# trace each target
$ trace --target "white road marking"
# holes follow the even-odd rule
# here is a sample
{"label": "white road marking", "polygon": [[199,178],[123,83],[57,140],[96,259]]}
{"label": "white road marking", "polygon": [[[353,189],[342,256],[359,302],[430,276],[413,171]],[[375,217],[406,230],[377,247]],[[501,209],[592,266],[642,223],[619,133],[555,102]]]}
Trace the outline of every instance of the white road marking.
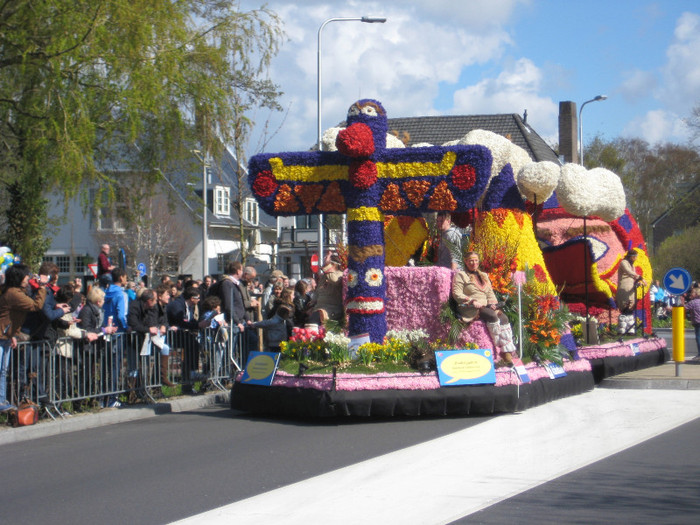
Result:
{"label": "white road marking", "polygon": [[381,523],[385,524],[448,523],[640,443],[690,421],[700,416],[700,391],[595,389],[591,392],[549,403],[520,413],[496,417],[482,424],[436,439],[371,459],[212,510],[177,522],[181,524],[215,524],[219,523],[254,524],[336,524]]}

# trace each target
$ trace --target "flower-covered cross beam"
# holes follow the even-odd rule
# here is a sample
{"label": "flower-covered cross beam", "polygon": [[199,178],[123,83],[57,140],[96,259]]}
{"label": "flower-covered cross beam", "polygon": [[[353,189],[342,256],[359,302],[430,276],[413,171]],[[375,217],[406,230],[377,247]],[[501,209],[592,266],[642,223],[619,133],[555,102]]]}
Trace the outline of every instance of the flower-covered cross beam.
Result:
{"label": "flower-covered cross beam", "polygon": [[385,314],[386,284],[384,277],[384,214],[416,216],[425,212],[465,210],[474,207],[485,190],[491,174],[492,155],[488,148],[478,145],[437,146],[403,149],[386,149],[387,117],[383,106],[377,100],[365,99],[354,103],[348,111],[347,127],[338,134],[335,152],[316,151],[255,155],[249,161],[249,180],[253,193],[264,211],[273,216],[283,216],[348,213],[348,292],[346,302],[350,335],[369,333],[372,342],[382,342],[387,329]]}

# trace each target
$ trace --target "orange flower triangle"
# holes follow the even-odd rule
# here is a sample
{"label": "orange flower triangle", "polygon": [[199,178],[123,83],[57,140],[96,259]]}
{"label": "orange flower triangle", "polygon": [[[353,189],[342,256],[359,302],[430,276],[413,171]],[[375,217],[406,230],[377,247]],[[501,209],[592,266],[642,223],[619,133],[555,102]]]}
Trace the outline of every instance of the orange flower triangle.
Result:
{"label": "orange flower triangle", "polygon": [[315,205],[319,199],[323,190],[323,186],[319,184],[312,184],[308,185],[297,185],[294,191],[300,199],[304,207],[307,214],[311,213]]}
{"label": "orange flower triangle", "polygon": [[435,210],[451,211],[457,208],[457,202],[451,192],[446,182],[442,181],[437,185],[429,202],[429,208]]}
{"label": "orange flower triangle", "polygon": [[346,211],[346,205],[342,194],[338,182],[334,181],[329,184],[317,207],[321,212],[337,212],[341,213]]}
{"label": "orange flower triangle", "polygon": [[390,182],[387,187],[382,196],[379,205],[384,211],[397,211],[406,209],[407,207],[405,200],[400,196],[400,189],[398,185]]}
{"label": "orange flower triangle", "polygon": [[408,198],[416,207],[420,207],[430,186],[430,182],[423,180],[410,180],[403,183],[403,188]]}
{"label": "orange flower triangle", "polygon": [[289,185],[285,184],[280,187],[274,203],[274,210],[280,212],[295,212],[299,211],[299,207],[298,202],[292,193]]}

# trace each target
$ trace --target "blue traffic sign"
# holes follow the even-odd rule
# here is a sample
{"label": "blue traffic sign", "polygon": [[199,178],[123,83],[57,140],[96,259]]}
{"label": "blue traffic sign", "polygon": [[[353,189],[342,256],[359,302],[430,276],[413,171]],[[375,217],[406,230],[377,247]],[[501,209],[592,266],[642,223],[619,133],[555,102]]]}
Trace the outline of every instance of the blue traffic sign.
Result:
{"label": "blue traffic sign", "polygon": [[137,271],[139,272],[139,276],[142,277],[144,277],[147,273],[147,268],[145,264],[146,263],[139,263],[137,266]]}
{"label": "blue traffic sign", "polygon": [[672,295],[681,295],[687,292],[690,288],[692,279],[689,272],[683,268],[677,267],[669,270],[665,275],[663,281],[663,285],[667,292]]}

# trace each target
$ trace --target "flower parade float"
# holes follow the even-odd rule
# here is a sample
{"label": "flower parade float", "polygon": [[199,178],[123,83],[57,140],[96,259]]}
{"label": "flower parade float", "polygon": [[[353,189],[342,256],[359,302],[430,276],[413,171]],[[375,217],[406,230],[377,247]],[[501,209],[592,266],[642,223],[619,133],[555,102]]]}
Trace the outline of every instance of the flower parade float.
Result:
{"label": "flower parade float", "polygon": [[[447,145],[406,148],[388,134],[385,110],[379,101],[367,99],[353,103],[347,114],[347,127],[324,134],[332,150],[255,155],[249,162],[249,184],[263,210],[273,216],[346,213],[348,241],[344,291],[348,334],[299,331],[282,348],[282,355],[299,361],[299,373],[278,370],[269,386],[250,384],[238,377],[231,394],[232,408],[249,412],[304,417],[462,415],[511,412],[591,389],[595,385],[590,361],[581,357],[556,294],[559,285],[541,251],[530,209],[540,210],[559,188],[571,199],[558,166],[537,166],[524,151],[505,138],[483,130],[472,131],[461,140]],[[495,368],[491,384],[442,387],[430,358],[450,349],[481,349],[497,363],[501,357],[482,320],[463,325],[451,315],[450,294],[453,271],[435,266],[400,266],[422,244],[429,233],[421,214],[442,211],[465,216],[474,228],[469,246],[481,254],[483,262],[515,328],[521,329],[520,346],[525,349],[526,365]],[[345,373],[343,364],[351,360],[348,344],[338,340],[364,335],[367,339],[351,357],[370,365],[377,361],[407,362],[423,351],[422,370],[365,374]],[[334,362],[332,373],[314,374],[304,363],[315,359]],[[607,215],[624,212],[624,191],[621,208],[615,199],[597,197]],[[636,355],[649,351],[647,341],[641,339],[629,353]],[[604,180],[616,190],[615,181]]]}

